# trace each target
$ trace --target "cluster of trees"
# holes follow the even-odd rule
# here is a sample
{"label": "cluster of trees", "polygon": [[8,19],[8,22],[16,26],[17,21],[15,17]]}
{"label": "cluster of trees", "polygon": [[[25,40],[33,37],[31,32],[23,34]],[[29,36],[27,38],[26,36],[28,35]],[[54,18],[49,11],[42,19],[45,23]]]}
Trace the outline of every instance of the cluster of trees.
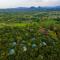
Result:
{"label": "cluster of trees", "polygon": [[[59,20],[60,22],[59,18],[55,19],[51,19],[50,17],[50,19],[46,18],[45,20],[41,20],[39,16],[37,17],[36,18],[35,16],[31,18],[30,16],[30,18],[33,20],[32,23],[30,21],[30,25],[22,26],[12,26],[14,24],[12,22],[8,22],[12,24],[10,27],[10,24],[8,27],[7,25],[3,26],[3,28],[0,24],[0,60],[60,60],[60,25]],[[3,20],[4,23],[6,24],[8,23],[6,23],[7,21],[7,20],[1,19],[1,16],[5,18],[5,15],[4,14],[0,16],[1,22]],[[13,22],[17,24],[19,22],[14,22],[14,19],[16,19],[15,14],[14,17],[12,17]],[[21,16],[19,15],[18,15],[19,17]],[[44,18],[44,17],[45,16],[41,17]],[[22,24],[24,24],[23,21]],[[8,15],[10,16],[9,13]],[[8,16],[7,17],[10,19]],[[25,18],[27,17],[26,15]],[[27,21],[29,21],[28,19]],[[20,22],[19,23],[20,25]]]}
{"label": "cluster of trees", "polygon": [[4,12],[6,13],[2,12],[0,14],[0,22],[4,22],[5,23],[6,22],[7,23],[11,22],[9,23],[14,22],[19,23],[25,21],[34,21],[39,22],[39,20],[46,19],[44,18],[48,19],[52,18],[50,19],[54,18],[52,19],[57,18],[59,21],[60,16],[60,12],[58,11],[46,11],[48,12],[44,11],[38,12],[40,11],[36,12],[38,11],[33,12],[29,11],[31,12],[18,12],[12,13]]}
{"label": "cluster of trees", "polygon": [[60,38],[59,35],[60,37],[59,33],[60,35],[60,30],[57,30],[60,28],[56,27],[51,28],[53,29],[50,28],[46,29],[45,27],[37,26],[34,24],[33,26],[19,27],[13,27],[5,26],[4,28],[0,28],[0,60],[34,60],[32,59],[37,60],[59,60],[60,58]]}

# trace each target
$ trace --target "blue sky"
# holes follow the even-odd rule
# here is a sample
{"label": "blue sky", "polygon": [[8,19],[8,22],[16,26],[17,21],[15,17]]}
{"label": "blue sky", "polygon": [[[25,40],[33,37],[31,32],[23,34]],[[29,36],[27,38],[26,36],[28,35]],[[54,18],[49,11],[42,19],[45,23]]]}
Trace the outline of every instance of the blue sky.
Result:
{"label": "blue sky", "polygon": [[36,6],[53,6],[60,5],[60,0],[0,0],[0,8],[8,8],[19,7],[23,7]]}

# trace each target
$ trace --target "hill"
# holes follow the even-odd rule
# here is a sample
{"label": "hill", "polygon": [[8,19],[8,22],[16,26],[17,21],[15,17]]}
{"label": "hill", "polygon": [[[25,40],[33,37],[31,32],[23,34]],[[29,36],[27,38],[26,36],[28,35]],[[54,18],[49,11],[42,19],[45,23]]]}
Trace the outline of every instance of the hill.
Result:
{"label": "hill", "polygon": [[11,8],[4,9],[0,9],[0,12],[13,12],[26,11],[60,11],[60,6],[47,7],[39,7],[41,6],[36,7],[32,6],[33,7],[23,7]]}

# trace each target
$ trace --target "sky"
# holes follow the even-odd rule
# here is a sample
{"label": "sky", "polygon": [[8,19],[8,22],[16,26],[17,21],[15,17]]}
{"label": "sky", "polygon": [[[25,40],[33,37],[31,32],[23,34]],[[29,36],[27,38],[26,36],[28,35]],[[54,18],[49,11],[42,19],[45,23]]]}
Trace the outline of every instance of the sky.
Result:
{"label": "sky", "polygon": [[0,0],[0,8],[11,8],[20,7],[24,7],[37,6],[55,6],[60,5],[60,0]]}

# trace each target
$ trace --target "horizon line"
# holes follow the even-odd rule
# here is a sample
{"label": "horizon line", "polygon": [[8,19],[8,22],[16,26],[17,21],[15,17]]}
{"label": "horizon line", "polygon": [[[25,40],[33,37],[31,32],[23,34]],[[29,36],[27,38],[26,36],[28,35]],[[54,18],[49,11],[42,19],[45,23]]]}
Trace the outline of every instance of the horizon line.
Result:
{"label": "horizon line", "polygon": [[57,6],[22,6],[14,7],[10,7],[0,8],[1,9],[9,9],[20,8],[25,8],[36,7],[36,8],[39,7],[55,7],[60,6],[60,5],[55,5]]}

